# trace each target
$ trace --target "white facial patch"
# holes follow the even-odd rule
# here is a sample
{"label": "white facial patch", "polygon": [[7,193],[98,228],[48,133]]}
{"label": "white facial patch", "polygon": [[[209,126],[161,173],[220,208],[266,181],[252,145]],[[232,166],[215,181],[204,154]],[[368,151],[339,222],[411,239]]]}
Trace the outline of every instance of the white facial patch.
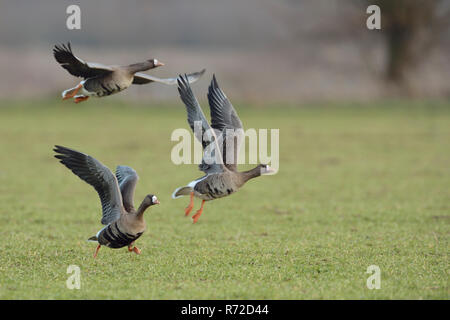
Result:
{"label": "white facial patch", "polygon": [[157,197],[156,196],[152,196],[152,203],[155,203],[157,201]]}
{"label": "white facial patch", "polygon": [[157,65],[159,63],[157,59],[154,59],[154,65]]}
{"label": "white facial patch", "polygon": [[266,166],[262,167],[261,172],[261,174],[268,174],[273,172],[273,169],[268,165],[264,165]]}

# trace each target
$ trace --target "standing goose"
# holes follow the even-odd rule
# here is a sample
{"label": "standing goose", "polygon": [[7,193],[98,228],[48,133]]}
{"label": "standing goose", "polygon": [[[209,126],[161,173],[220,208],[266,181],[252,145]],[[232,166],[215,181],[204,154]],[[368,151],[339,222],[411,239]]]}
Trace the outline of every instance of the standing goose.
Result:
{"label": "standing goose", "polygon": [[[75,76],[85,78],[76,87],[63,91],[62,95],[63,99],[74,98],[75,104],[86,100],[91,96],[102,97],[111,95],[117,93],[126,89],[133,84],[146,84],[152,82],[158,82],[170,85],[176,84],[176,78],[170,78],[162,79],[139,72],[165,65],[156,59],[151,59],[146,61],[125,66],[108,66],[96,63],[85,62],[73,54],[70,43],[66,45],[55,45],[53,52],[55,58],[58,63],[71,74]],[[195,82],[204,74],[205,69],[201,71],[189,74],[189,82]]]}
{"label": "standing goose", "polygon": [[95,259],[102,244],[103,245],[112,248],[120,248],[128,246],[128,251],[133,251],[137,254],[140,254],[140,250],[134,246],[134,241],[138,239],[146,229],[146,225],[143,215],[147,208],[151,206],[160,203],[155,195],[147,195],[137,210],[135,210],[133,203],[134,192],[138,178],[137,172],[128,166],[118,166],[116,169],[116,176],[105,166],[94,158],[78,151],[61,146],[56,145],[53,150],[57,153],[55,156],[64,165],[84,181],[93,186],[98,193],[101,201],[102,209],[102,216],[101,223],[105,226],[94,236],[88,239],[90,241],[97,241],[98,245],[94,254]]}
{"label": "standing goose", "polygon": [[173,199],[190,194],[190,202],[184,212],[187,217],[194,206],[193,197],[202,199],[201,207],[192,218],[195,224],[203,211],[205,201],[212,200],[230,195],[235,192],[249,180],[264,174],[272,173],[275,171],[267,165],[261,164],[250,170],[241,172],[237,171],[237,161],[243,129],[242,123],[232,105],[218,85],[214,75],[207,95],[211,113],[211,127],[207,121],[190,87],[187,76],[179,76],[178,83],[178,92],[187,109],[187,120],[196,137],[202,144],[204,152],[202,162],[199,167],[206,175],[191,182],[186,186],[178,188],[172,194]]}

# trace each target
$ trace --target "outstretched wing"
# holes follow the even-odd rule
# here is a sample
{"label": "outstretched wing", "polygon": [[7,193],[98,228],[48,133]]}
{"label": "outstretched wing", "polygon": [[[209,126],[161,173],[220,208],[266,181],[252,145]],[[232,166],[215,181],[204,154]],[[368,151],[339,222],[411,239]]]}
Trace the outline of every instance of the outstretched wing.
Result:
{"label": "outstretched wing", "polygon": [[187,113],[187,120],[197,139],[202,143],[204,154],[202,162],[199,166],[200,170],[206,173],[223,172],[223,162],[217,142],[217,138],[213,130],[206,119],[197,100],[194,95],[190,87],[187,76],[179,76],[178,80],[178,89],[180,96],[186,107]]}
{"label": "outstretched wing", "polygon": [[[134,78],[132,83],[141,85],[142,84],[146,84],[152,82],[156,82],[163,83],[169,85],[173,85],[177,84],[177,78],[158,78],[147,74],[141,73],[135,73]],[[201,71],[192,73],[187,75],[190,84],[195,82],[205,73],[206,69],[204,69]]]}
{"label": "outstretched wing", "polygon": [[55,158],[59,159],[61,163],[71,170],[75,174],[83,180],[94,187],[98,193],[102,204],[102,216],[101,223],[106,225],[118,219],[124,211],[122,203],[122,199],[117,180],[110,170],[96,159],[90,156],[72,149],[56,145],[53,150],[56,152]]}
{"label": "outstretched wing", "polygon": [[237,162],[241,143],[243,136],[243,125],[234,108],[229,100],[219,86],[216,79],[215,75],[214,75],[208,90],[208,98],[211,114],[211,127],[222,133],[219,137],[219,145],[222,144],[222,155],[225,166],[232,171],[237,171]]}
{"label": "outstretched wing", "polygon": [[53,54],[57,62],[65,69],[71,74],[77,77],[90,78],[98,76],[102,76],[112,72],[113,70],[111,67],[96,63],[92,63],[86,62],[75,56],[72,51],[70,41],[67,45],[63,44],[59,45],[55,45],[53,50]]}
{"label": "outstretched wing", "polygon": [[124,207],[127,212],[130,212],[134,207],[134,194],[136,185],[139,178],[135,170],[130,167],[126,166],[117,166],[116,171],[116,175],[121,193]]}

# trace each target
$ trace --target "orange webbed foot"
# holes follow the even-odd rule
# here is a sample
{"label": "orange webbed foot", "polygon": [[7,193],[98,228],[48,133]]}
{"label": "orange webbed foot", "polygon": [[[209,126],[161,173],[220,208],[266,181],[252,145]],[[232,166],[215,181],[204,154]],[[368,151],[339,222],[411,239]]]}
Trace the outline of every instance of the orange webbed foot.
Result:
{"label": "orange webbed foot", "polygon": [[88,96],[81,96],[83,97],[79,97],[75,98],[74,102],[77,103],[79,103],[85,101],[90,97]]}
{"label": "orange webbed foot", "polygon": [[185,216],[188,216],[192,210],[193,209],[193,205],[191,206],[190,204],[189,206],[185,208]]}
{"label": "orange webbed foot", "polygon": [[79,84],[78,86],[73,89],[67,90],[63,97],[63,100],[66,100],[74,97],[77,93],[82,87],[82,84]]}
{"label": "orange webbed foot", "polygon": [[137,254],[139,254],[137,255],[141,254],[141,252],[139,248],[135,246],[132,250]]}
{"label": "orange webbed foot", "polygon": [[203,208],[205,201],[204,199],[202,202],[201,208],[197,211],[195,215],[192,216],[193,222],[194,223],[196,223],[198,220],[203,211]]}

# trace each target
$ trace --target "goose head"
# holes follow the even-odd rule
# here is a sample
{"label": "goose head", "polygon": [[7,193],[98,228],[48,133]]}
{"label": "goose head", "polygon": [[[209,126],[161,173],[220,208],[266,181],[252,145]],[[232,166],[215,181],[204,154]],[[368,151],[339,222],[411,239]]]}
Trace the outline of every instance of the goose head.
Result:
{"label": "goose head", "polygon": [[136,212],[137,215],[140,216],[151,206],[160,203],[156,196],[151,194],[148,194],[143,200],[141,204]]}
{"label": "goose head", "polygon": [[147,195],[144,201],[145,201],[147,205],[148,203],[148,206],[157,205],[155,204],[160,204],[159,200],[158,199],[155,195],[150,194],[148,195]]}
{"label": "goose head", "polygon": [[238,175],[242,178],[241,183],[243,184],[249,180],[258,177],[262,175],[271,174],[276,172],[277,171],[265,164],[260,164],[250,170],[239,172]]}

